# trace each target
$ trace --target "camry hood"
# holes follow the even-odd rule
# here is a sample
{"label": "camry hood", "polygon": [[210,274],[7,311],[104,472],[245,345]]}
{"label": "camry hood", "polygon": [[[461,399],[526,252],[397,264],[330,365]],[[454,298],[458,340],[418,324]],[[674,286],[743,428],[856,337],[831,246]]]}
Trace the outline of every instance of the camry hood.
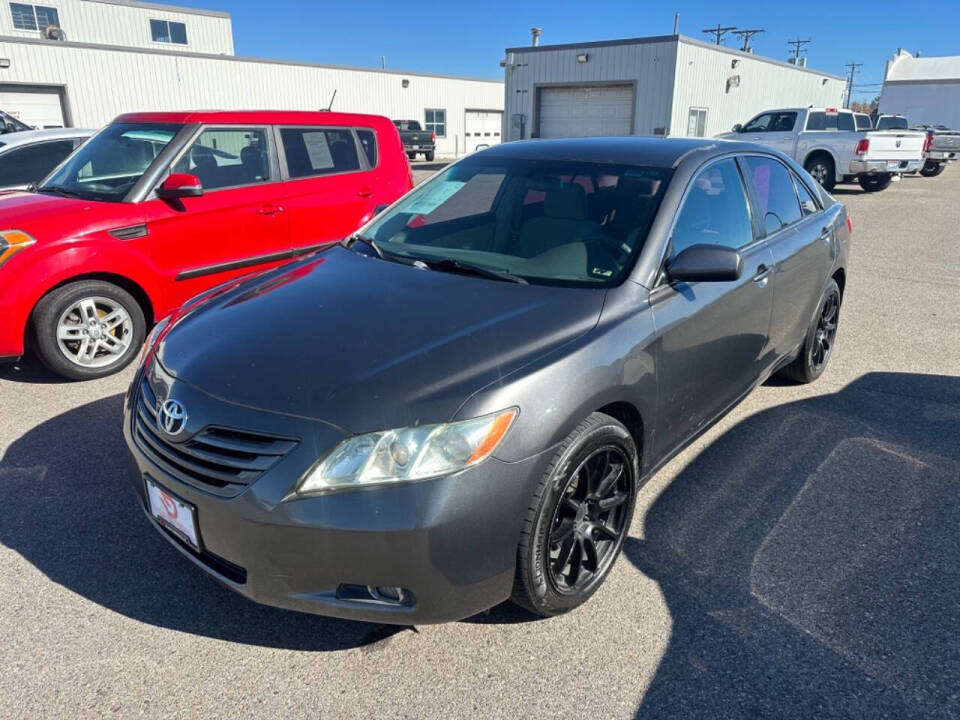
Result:
{"label": "camry hood", "polygon": [[472,393],[593,328],[599,317],[606,291],[516,284],[425,269],[360,255],[337,244],[325,251],[215,295],[177,320],[162,340],[156,357],[173,376],[215,397],[255,408],[331,422],[353,433],[448,420]]}

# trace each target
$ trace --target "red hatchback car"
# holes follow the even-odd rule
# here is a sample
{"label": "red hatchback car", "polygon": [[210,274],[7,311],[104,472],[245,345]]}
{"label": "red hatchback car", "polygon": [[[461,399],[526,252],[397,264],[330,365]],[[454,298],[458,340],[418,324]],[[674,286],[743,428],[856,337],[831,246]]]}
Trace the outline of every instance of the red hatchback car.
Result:
{"label": "red hatchback car", "polygon": [[350,235],[382,206],[392,203],[412,187],[412,174],[397,131],[390,119],[376,116],[325,112],[244,111],[226,112],[135,113],[120,116],[85,143],[32,192],[0,193],[0,358],[21,356],[30,341],[45,364],[58,374],[75,379],[95,378],[120,370],[135,357],[150,326],[200,292],[253,269],[269,267]]}

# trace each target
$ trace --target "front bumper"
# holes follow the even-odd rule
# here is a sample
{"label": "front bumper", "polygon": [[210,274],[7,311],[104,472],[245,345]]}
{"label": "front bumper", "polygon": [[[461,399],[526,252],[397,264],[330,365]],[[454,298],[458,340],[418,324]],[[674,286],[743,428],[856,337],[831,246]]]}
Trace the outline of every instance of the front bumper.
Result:
{"label": "front bumper", "polygon": [[923,167],[924,159],[918,160],[900,161],[892,168],[887,161],[873,161],[853,160],[850,165],[850,174],[855,175],[868,174],[905,173],[917,171]]}
{"label": "front bumper", "polygon": [[926,153],[926,158],[928,161],[945,162],[951,162],[957,160],[960,153],[953,151],[947,151],[931,150]]}
{"label": "front bumper", "polygon": [[[138,375],[125,405],[124,434],[129,451],[130,480],[149,518],[144,479],[148,477],[195,508],[201,548],[200,553],[150,519],[159,532],[199,567],[225,585],[255,601],[294,610],[378,623],[417,624],[449,621],[471,616],[508,598],[512,588],[520,530],[533,489],[549,459],[546,452],[519,463],[506,463],[493,459],[458,474],[429,481],[335,493],[283,501],[302,473],[343,436],[324,424],[242,408],[210,397],[190,386],[170,378],[155,385],[157,402],[174,395],[200,423],[225,425],[300,437],[298,447],[236,495],[203,486],[160,466],[145,450],[135,427]],[[404,588],[405,602],[363,597],[354,590],[367,587]]]}

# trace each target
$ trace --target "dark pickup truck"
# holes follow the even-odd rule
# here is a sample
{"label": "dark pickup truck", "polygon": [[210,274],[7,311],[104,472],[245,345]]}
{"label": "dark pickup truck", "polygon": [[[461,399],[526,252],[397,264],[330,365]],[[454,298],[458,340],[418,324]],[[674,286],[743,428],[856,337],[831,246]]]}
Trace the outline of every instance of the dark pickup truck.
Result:
{"label": "dark pickup truck", "polygon": [[422,153],[427,161],[433,161],[435,156],[435,145],[436,139],[435,134],[424,131],[419,122],[408,120],[393,120],[394,124],[397,128],[401,138],[404,150],[411,160],[415,159],[418,153]]}

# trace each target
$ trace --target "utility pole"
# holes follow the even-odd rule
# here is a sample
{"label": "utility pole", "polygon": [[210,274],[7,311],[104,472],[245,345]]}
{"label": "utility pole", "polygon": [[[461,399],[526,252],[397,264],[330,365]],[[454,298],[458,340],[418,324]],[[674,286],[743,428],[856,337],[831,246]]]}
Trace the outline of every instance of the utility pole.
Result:
{"label": "utility pole", "polygon": [[701,30],[703,33],[713,35],[715,36],[715,44],[720,45],[722,44],[722,39],[725,34],[731,31],[735,31],[737,26],[729,26],[725,27],[718,24],[716,28],[709,28]]}
{"label": "utility pole", "polygon": [[812,41],[809,39],[798,39],[794,40],[789,40],[787,44],[794,47],[793,55],[795,64],[798,63],[800,55],[803,51],[802,49],[804,45],[808,44]]}
{"label": "utility pole", "polygon": [[856,72],[862,67],[863,63],[850,62],[844,66],[849,69],[847,93],[846,102],[844,107],[849,107],[852,99],[852,92],[854,85],[854,77]]}
{"label": "utility pole", "polygon": [[749,42],[752,37],[765,31],[762,28],[760,29],[750,29],[734,30],[732,33],[743,38],[743,44],[741,48],[742,51],[747,52],[750,48]]}

